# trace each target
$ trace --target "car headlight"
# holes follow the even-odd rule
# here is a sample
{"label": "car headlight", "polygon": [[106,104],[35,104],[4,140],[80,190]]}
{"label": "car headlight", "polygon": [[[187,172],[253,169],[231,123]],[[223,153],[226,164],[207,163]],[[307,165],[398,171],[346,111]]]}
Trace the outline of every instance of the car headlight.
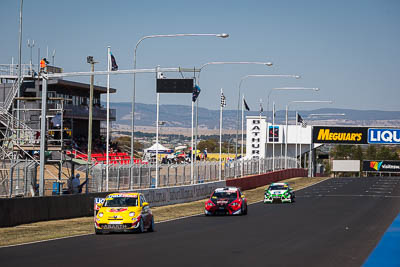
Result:
{"label": "car headlight", "polygon": [[130,217],[134,217],[135,216],[135,212],[130,212],[129,215]]}
{"label": "car headlight", "polygon": [[97,215],[101,218],[102,218],[104,214],[102,213],[104,212],[101,212]]}
{"label": "car headlight", "polygon": [[211,202],[208,202],[207,205],[208,206],[212,206],[215,205]]}

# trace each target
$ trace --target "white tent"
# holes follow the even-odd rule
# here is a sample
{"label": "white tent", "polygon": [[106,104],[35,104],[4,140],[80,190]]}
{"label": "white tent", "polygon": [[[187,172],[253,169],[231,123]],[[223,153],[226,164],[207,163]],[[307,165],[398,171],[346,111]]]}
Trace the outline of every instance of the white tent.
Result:
{"label": "white tent", "polygon": [[169,154],[173,152],[173,150],[171,149],[169,149],[160,144],[153,144],[152,146],[144,150],[144,153],[156,153],[157,148],[158,149],[158,153],[161,154]]}

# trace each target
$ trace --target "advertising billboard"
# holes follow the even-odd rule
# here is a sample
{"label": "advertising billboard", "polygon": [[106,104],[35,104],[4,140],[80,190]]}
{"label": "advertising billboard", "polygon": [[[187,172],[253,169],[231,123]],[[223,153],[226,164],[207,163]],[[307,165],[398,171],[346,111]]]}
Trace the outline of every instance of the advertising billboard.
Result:
{"label": "advertising billboard", "polygon": [[184,78],[186,79],[157,79],[156,90],[157,93],[193,93],[194,81],[192,78],[188,79]]}
{"label": "advertising billboard", "polygon": [[279,142],[279,126],[269,126],[268,135],[268,142]]}
{"label": "advertising billboard", "polygon": [[363,171],[372,172],[395,172],[400,173],[400,161],[380,161],[364,160],[363,163]]}
{"label": "advertising billboard", "polygon": [[368,144],[368,127],[345,127],[323,126],[313,126],[312,137],[313,143],[325,143],[348,144]]}
{"label": "advertising billboard", "polygon": [[377,128],[376,128],[369,128],[368,131],[368,143],[373,144],[400,144],[400,129]]}

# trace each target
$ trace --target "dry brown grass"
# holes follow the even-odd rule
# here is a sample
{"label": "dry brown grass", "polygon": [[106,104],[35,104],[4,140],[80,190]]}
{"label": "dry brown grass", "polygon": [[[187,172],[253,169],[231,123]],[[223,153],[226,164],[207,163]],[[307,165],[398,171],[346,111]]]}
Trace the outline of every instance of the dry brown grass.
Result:
{"label": "dry brown grass", "polygon": [[[38,241],[64,237],[89,234],[93,233],[93,217],[82,217],[73,219],[59,220],[26,224],[14,227],[0,228],[0,246],[5,246]],[[204,212],[204,204],[206,199],[180,204],[151,208],[156,222],[160,222],[179,218],[189,216],[201,214]],[[324,180],[329,179],[316,177],[312,178],[302,177],[284,180],[295,190],[298,190]],[[245,191],[244,193],[250,204],[255,202],[262,201],[264,192],[266,186],[262,186],[254,189]]]}

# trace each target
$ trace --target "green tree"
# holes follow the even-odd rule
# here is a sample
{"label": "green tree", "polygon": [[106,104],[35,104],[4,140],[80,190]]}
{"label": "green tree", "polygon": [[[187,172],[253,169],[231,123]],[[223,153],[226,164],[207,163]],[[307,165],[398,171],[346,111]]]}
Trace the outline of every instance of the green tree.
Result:
{"label": "green tree", "polygon": [[218,142],[216,139],[209,139],[207,140],[203,140],[198,143],[197,148],[201,151],[205,150],[207,147],[207,151],[210,153],[215,153],[219,151],[219,147]]}
{"label": "green tree", "polygon": [[382,145],[379,149],[376,154],[376,160],[398,160],[399,158],[399,157],[395,150],[393,150],[386,146]]}
{"label": "green tree", "polygon": [[365,159],[370,160],[377,160],[377,146],[375,145],[369,145],[367,148],[366,152]]}
{"label": "green tree", "polygon": [[352,154],[352,152],[354,149],[354,145],[337,145],[332,149],[331,154],[331,156],[332,158],[337,160],[344,159],[350,159]]}
{"label": "green tree", "polygon": [[362,148],[360,145],[356,145],[352,151],[351,155],[351,159],[356,160],[360,160],[361,162],[364,158],[364,156]]}

